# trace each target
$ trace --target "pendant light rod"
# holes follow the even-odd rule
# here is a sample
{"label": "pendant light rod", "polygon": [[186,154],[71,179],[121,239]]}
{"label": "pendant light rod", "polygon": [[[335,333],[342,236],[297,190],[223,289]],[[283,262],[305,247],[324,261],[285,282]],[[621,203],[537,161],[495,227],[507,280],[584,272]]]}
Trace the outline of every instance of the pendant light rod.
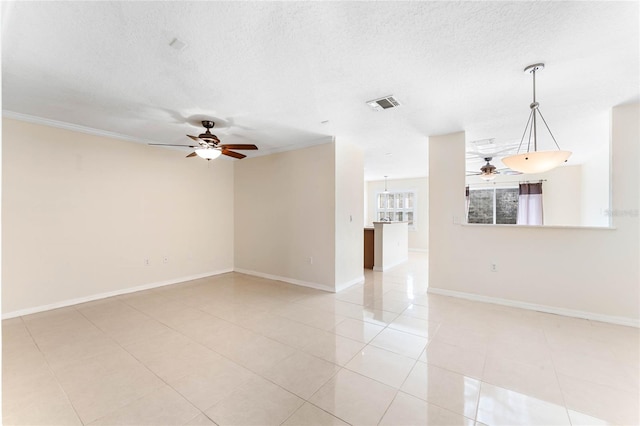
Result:
{"label": "pendant light rod", "polygon": [[535,105],[536,101],[536,85],[535,74],[537,70],[537,65],[541,65],[542,64],[538,64],[532,67],[534,68],[529,72],[531,72],[533,76],[533,102]]}
{"label": "pendant light rod", "polygon": [[387,187],[387,177],[389,176],[385,175],[384,178],[385,176],[385,187],[384,192],[386,193],[388,192]]}
{"label": "pendant light rod", "polygon": [[532,74],[532,87],[533,101],[530,105],[531,112],[524,131],[518,150],[519,152],[527,132],[529,130],[529,135],[527,148],[527,152],[530,152],[531,140],[533,136],[533,152],[537,151],[537,116],[539,115],[556,146],[560,150],[559,145],[541,112],[536,97],[536,72],[539,70],[543,70],[545,66],[542,62],[525,67],[524,72]]}
{"label": "pendant light rod", "polygon": [[[539,104],[536,97],[536,72],[544,69],[545,65],[542,63],[537,63],[526,67],[523,72],[532,74],[532,102],[530,105],[530,114],[521,139],[518,149],[517,154],[508,156],[502,159],[503,164],[513,170],[523,173],[541,173],[554,168],[565,162],[571,155],[571,151],[562,151],[539,108]],[[539,114],[557,149],[552,151],[538,151],[537,140],[537,120]],[[528,140],[526,152],[521,153],[522,145],[528,132]],[[533,150],[530,149],[533,141]]]}
{"label": "pendant light rod", "polygon": [[[524,140],[524,138],[528,129],[530,132],[530,125],[533,113],[533,110],[531,110],[528,120],[525,126],[525,128],[523,134],[521,138],[521,141],[517,152],[520,152],[521,147]],[[530,135],[529,138],[529,143],[527,147],[527,151],[529,151],[530,145]]]}
{"label": "pendant light rod", "polygon": [[537,151],[537,127],[536,116],[539,114],[545,126],[553,140],[557,148],[560,150],[559,144],[557,142],[541,112],[539,105],[536,100],[536,71],[544,69],[544,64],[541,63],[533,65],[526,67],[524,72],[528,71],[532,74],[533,86],[533,102],[530,107],[532,109],[534,122],[533,126],[534,142],[534,151]]}
{"label": "pendant light rod", "polygon": [[557,142],[546,121],[543,116],[540,110],[538,108],[538,112],[543,121],[543,122],[556,146],[558,149],[559,151],[560,149],[559,145]]}
{"label": "pendant light rod", "polygon": [[534,151],[537,151],[537,125],[536,114],[539,105],[536,101],[536,93],[535,78],[537,67],[534,66],[533,70],[531,72],[533,76],[533,101],[530,107],[533,113],[533,127],[534,147]]}

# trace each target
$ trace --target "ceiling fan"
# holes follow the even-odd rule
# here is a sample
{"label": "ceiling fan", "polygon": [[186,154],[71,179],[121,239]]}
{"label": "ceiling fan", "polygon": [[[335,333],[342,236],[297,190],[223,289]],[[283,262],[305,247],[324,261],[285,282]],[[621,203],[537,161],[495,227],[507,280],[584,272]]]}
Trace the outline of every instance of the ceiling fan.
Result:
{"label": "ceiling fan", "polygon": [[474,176],[479,175],[482,179],[487,180],[492,180],[499,172],[495,166],[489,163],[493,157],[485,157],[486,164],[481,167],[479,172],[471,172],[467,173],[467,176]]}
{"label": "ceiling fan", "polygon": [[492,180],[497,176],[495,175],[501,174],[501,172],[506,175],[522,174],[507,168],[502,169],[498,170],[494,165],[490,164],[493,158],[494,157],[488,156],[489,157],[484,157],[484,161],[487,163],[481,167],[479,172],[469,172],[465,175],[470,176],[480,176],[482,179],[487,181]]}
{"label": "ceiling fan", "polygon": [[245,158],[246,155],[231,150],[258,150],[257,146],[253,144],[221,144],[219,138],[210,131],[216,124],[212,121],[203,119],[202,124],[206,131],[197,136],[187,135],[191,139],[198,143],[198,145],[158,144],[154,143],[148,144],[159,146],[171,146],[195,148],[195,151],[185,157],[187,158],[197,156],[209,160],[214,159],[221,155],[224,155],[239,159]]}

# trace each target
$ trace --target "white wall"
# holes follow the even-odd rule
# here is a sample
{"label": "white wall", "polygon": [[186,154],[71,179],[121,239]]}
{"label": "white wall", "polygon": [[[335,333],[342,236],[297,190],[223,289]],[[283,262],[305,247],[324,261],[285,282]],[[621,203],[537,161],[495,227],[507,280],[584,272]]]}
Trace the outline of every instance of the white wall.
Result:
{"label": "white wall", "polygon": [[582,186],[581,217],[583,226],[610,226],[610,217],[607,213],[610,209],[610,167],[609,169],[610,155],[608,143],[603,145],[589,160],[582,164]]}
{"label": "white wall", "polygon": [[582,165],[574,165],[572,166],[562,166],[547,172],[542,176],[528,175],[527,178],[534,181],[540,179],[547,179],[543,184],[543,196],[544,224],[550,226],[578,226],[582,225],[581,211],[582,189]]}
{"label": "white wall", "polygon": [[[68,303],[112,292],[122,292],[133,287],[186,280],[192,277],[233,270],[233,161],[208,162],[197,158],[185,159],[185,152],[149,146],[3,118],[2,246],[2,309],[5,316],[23,310]],[[150,259],[149,267],[143,260]]]}
{"label": "white wall", "polygon": [[336,201],[335,220],[335,254],[336,258],[335,273],[335,289],[339,290],[353,284],[364,281],[363,269],[364,249],[364,225],[363,221],[364,207],[364,195],[362,189],[364,185],[364,158],[363,151],[355,146],[339,140],[335,144],[335,197]]}
{"label": "white wall", "polygon": [[[429,246],[429,199],[428,192],[429,182],[427,177],[422,178],[402,179],[396,179],[388,180],[387,185],[389,191],[415,191],[417,198],[417,214],[414,218],[416,226],[408,231],[409,250],[427,251]],[[377,220],[376,215],[376,195],[384,190],[385,185],[384,181],[370,181],[366,182],[366,214],[367,226],[373,226],[373,222]]]}
{"label": "white wall", "polygon": [[[640,251],[638,207],[639,203],[639,169],[640,109],[638,104],[615,107],[612,113],[612,205],[615,229],[567,228],[512,226],[483,226],[453,224],[464,217],[464,133],[430,137],[430,246],[438,248],[429,252],[429,274],[430,292],[498,301],[555,312],[634,325],[639,325],[640,276],[639,267]],[[497,264],[497,272],[490,272],[490,263]]]}
{"label": "white wall", "polygon": [[243,160],[235,164],[235,267],[237,271],[252,273],[333,291],[335,287],[336,255],[335,235],[336,205],[335,191],[336,181],[335,150],[334,142],[307,148]]}
{"label": "white wall", "polygon": [[544,173],[521,175],[499,175],[489,183],[485,182],[478,176],[467,176],[466,181],[470,188],[489,188],[497,186],[504,182],[511,182],[509,186],[517,186],[519,181],[535,182],[543,179],[543,201],[544,225],[553,226],[580,226],[584,224],[581,218],[582,204],[582,165],[573,166],[562,166]]}

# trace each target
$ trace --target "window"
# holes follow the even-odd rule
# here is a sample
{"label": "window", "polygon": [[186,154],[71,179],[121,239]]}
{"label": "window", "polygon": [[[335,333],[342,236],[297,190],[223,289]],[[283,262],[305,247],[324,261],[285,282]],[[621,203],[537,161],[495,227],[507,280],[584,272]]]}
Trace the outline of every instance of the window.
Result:
{"label": "window", "polygon": [[519,189],[517,187],[513,188],[469,189],[468,223],[485,224],[516,224],[517,220],[517,216]]}
{"label": "window", "polygon": [[416,215],[416,194],[411,190],[406,192],[397,192],[377,193],[376,214],[377,221],[407,221],[409,229],[416,230],[416,225],[415,221]]}

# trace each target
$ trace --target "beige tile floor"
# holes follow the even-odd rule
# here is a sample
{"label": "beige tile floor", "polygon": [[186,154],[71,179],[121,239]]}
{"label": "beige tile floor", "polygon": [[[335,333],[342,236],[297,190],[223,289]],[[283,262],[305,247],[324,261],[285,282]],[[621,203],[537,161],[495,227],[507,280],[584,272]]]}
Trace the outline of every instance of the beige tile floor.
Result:
{"label": "beige tile floor", "polygon": [[3,321],[3,424],[188,425],[409,425],[440,424],[489,425],[639,424],[639,333],[637,329],[426,294],[426,255],[412,253],[410,261],[385,273],[366,271],[366,282],[336,295],[235,273],[223,275]]}

